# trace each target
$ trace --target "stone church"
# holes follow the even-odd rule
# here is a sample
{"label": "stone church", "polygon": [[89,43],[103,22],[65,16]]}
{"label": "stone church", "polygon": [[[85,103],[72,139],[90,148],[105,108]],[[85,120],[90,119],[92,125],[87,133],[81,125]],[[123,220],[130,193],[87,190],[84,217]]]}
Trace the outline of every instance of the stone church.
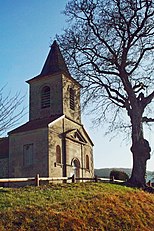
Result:
{"label": "stone church", "polygon": [[39,75],[27,81],[30,87],[29,110],[29,121],[21,126],[9,132],[8,138],[0,138],[0,178],[13,177],[13,178],[22,177],[32,177],[38,174],[43,177],[61,177],[65,176],[69,177],[75,174],[76,177],[94,177],[93,150],[93,143],[90,138],[81,122],[80,97],[80,91],[81,85],[76,80],[71,77],[56,40],[52,45],[42,70]]}

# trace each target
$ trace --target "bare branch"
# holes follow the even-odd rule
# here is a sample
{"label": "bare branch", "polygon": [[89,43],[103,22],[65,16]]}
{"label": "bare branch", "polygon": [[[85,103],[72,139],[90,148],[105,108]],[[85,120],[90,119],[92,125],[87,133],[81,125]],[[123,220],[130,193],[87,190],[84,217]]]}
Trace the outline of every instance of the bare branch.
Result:
{"label": "bare branch", "polygon": [[150,122],[154,122],[154,118],[142,117],[142,122],[149,123]]}
{"label": "bare branch", "polygon": [[143,102],[145,108],[148,104],[150,104],[154,97],[154,90],[152,93],[143,99]]}
{"label": "bare branch", "polygon": [[141,53],[139,57],[134,66],[130,72],[128,72],[129,75],[133,75],[132,74],[137,68],[141,62],[144,56],[144,54],[148,51],[153,51],[154,50],[154,46],[149,47],[142,50],[144,51],[141,51]]}
{"label": "bare branch", "polygon": [[0,135],[1,135],[7,131],[8,131],[8,129],[12,128],[18,124],[21,118],[26,114],[25,109],[27,108],[20,106],[22,105],[25,98],[25,96],[21,96],[21,94],[19,93],[17,93],[13,96],[11,96],[10,92],[5,98],[3,95],[4,88],[3,87],[0,91]]}

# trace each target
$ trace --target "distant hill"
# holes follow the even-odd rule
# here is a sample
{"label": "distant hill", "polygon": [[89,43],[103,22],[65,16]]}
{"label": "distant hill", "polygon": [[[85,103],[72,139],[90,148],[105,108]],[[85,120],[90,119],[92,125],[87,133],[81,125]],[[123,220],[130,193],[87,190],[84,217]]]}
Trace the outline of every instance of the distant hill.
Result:
{"label": "distant hill", "polygon": [[[110,174],[111,171],[113,170],[122,171],[128,174],[128,176],[131,176],[131,169],[129,168],[103,168],[99,169],[95,169],[94,171],[94,174],[98,176],[99,177],[109,178]],[[151,180],[150,181],[154,182],[154,172],[150,171],[147,171],[147,181]]]}

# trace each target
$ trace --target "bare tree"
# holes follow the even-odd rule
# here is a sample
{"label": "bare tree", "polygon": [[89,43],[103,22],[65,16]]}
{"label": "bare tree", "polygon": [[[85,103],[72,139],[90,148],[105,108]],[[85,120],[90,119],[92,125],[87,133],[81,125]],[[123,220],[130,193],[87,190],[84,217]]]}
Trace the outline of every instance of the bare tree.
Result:
{"label": "bare tree", "polygon": [[[64,13],[68,18],[68,27],[61,36],[56,37],[62,49],[71,72],[80,81],[83,86],[84,97],[85,103],[93,103],[95,112],[99,111],[99,120],[109,117],[110,121],[112,116],[112,123],[113,131],[119,122],[118,118],[125,113],[129,119],[129,127],[131,130],[131,138],[132,142],[131,151],[133,155],[133,167],[131,177],[128,184],[140,187],[145,187],[146,162],[150,157],[150,153],[151,149],[148,141],[144,138],[143,129],[143,123],[153,122],[154,120],[150,114],[152,107],[152,101],[154,97],[154,45],[154,2],[151,0],[72,0],[67,3]],[[120,123],[119,128],[124,128],[123,124]],[[147,110],[148,106],[150,110]]]}
{"label": "bare tree", "polygon": [[0,135],[4,134],[4,133],[18,124],[20,120],[23,117],[25,110],[24,106],[23,108],[22,105],[23,101],[25,97],[20,94],[21,93],[16,93],[15,95],[11,96],[10,92],[8,95],[4,96],[4,88],[1,88],[0,91]]}

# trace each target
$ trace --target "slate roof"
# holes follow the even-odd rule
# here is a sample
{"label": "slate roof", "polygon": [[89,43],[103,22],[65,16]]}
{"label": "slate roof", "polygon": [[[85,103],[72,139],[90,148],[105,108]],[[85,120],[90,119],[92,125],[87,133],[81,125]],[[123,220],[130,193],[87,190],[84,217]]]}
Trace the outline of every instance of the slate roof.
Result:
{"label": "slate roof", "polygon": [[62,71],[67,74],[70,75],[70,74],[64,59],[61,53],[59,46],[55,40],[51,46],[50,52],[49,53],[42,70],[40,74],[40,76],[50,75],[58,72]]}
{"label": "slate roof", "polygon": [[73,78],[72,78],[70,74],[64,59],[60,50],[59,46],[55,40],[52,45],[44,65],[40,74],[25,82],[29,83],[34,80],[39,80],[43,77],[44,78],[54,74],[62,73],[64,74],[73,81],[81,87],[83,87]]}
{"label": "slate roof", "polygon": [[0,159],[4,158],[8,158],[9,156],[9,138],[7,137],[3,137],[5,138],[0,138]]}
{"label": "slate roof", "polygon": [[32,120],[28,122],[13,130],[8,133],[9,135],[11,134],[23,132],[37,129],[48,127],[48,124],[52,122],[62,116],[60,115],[53,115],[55,116],[51,116],[47,118]]}
{"label": "slate roof", "polygon": [[64,59],[61,53],[59,46],[55,40],[51,46],[50,50],[43,67],[41,73],[37,76],[27,81],[28,83],[32,80],[47,76],[58,73],[63,73],[70,77],[70,74]]}

